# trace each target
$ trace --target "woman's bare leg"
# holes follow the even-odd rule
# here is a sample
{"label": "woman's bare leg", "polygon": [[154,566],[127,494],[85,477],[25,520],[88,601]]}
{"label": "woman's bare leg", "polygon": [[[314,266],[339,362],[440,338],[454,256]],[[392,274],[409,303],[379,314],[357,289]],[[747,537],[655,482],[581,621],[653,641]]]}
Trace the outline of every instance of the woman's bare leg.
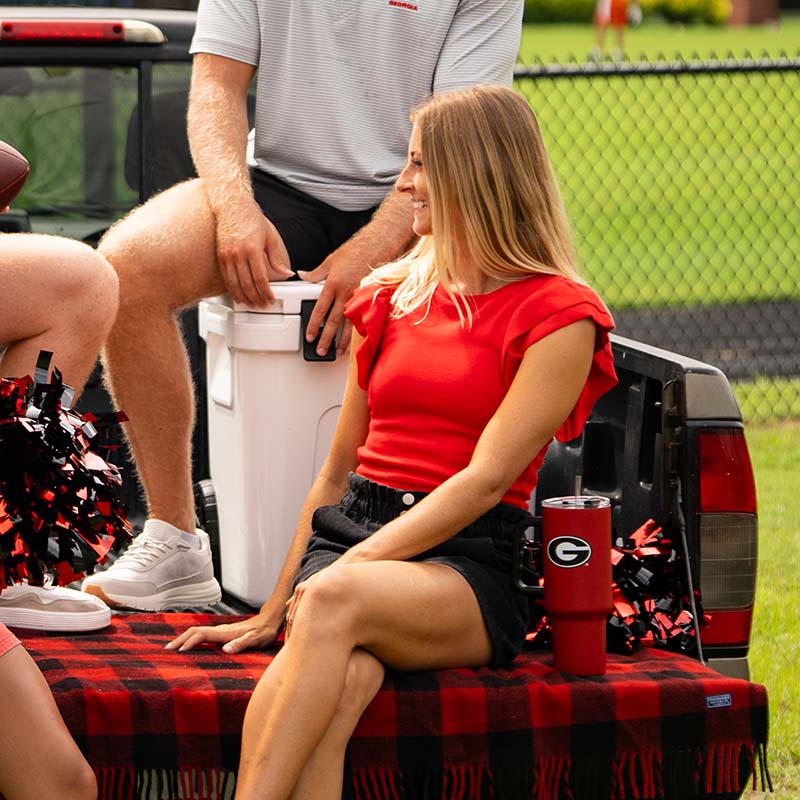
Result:
{"label": "woman's bare leg", "polygon": [[380,688],[384,679],[385,667],[379,660],[364,650],[358,648],[351,654],[342,696],[334,716],[321,741],[301,772],[300,777],[291,796],[291,800],[341,800],[343,788],[343,778],[346,747],[361,716]]}
{"label": "woman's bare leg", "polygon": [[33,375],[40,349],[54,352],[52,364],[60,369],[66,382],[79,392],[95,364],[99,352],[113,323],[118,305],[118,283],[112,267],[90,247],[79,242],[59,237],[30,234],[1,234],[0,239],[0,294],[4,298],[0,318],[0,343],[10,344],[0,363],[0,376]]}
{"label": "woman's bare leg", "polygon": [[370,652],[383,663],[401,670],[485,665],[491,658],[491,645],[476,598],[463,576],[444,565],[385,561],[328,568],[309,580],[296,610],[290,638],[257,685],[246,714],[236,800],[290,798],[302,772],[330,728],[344,692],[351,655],[357,647]]}
{"label": "woman's bare leg", "polygon": [[8,800],[40,800],[47,797],[63,800],[96,800],[97,788],[94,774],[66,728],[45,680],[29,655],[22,646],[17,646],[0,658],[0,690],[2,697],[0,704],[0,790]]}

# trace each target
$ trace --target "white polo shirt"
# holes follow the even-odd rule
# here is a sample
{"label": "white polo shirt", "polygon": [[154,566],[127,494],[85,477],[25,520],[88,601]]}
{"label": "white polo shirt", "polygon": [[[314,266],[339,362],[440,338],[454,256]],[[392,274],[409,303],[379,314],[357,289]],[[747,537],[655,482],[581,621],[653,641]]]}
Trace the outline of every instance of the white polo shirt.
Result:
{"label": "white polo shirt", "polygon": [[256,166],[340,210],[359,211],[378,204],[394,183],[405,161],[410,132],[409,111],[432,94],[483,83],[510,85],[520,41],[523,0],[200,0],[192,53],[211,53],[258,67],[254,154]]}

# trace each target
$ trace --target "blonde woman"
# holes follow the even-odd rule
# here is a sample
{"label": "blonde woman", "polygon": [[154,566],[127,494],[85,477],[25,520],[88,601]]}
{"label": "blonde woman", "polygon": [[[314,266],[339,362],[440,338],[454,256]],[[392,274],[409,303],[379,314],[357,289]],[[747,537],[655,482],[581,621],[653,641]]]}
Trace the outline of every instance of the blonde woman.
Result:
{"label": "blonde woman", "polygon": [[607,334],[613,323],[602,301],[577,277],[562,200],[534,116],[523,97],[503,87],[477,87],[433,98],[416,111],[407,162],[396,187],[412,202],[418,244],[405,258],[373,271],[351,301],[346,311],[356,330],[347,390],[331,452],[308,497],[278,586],[258,615],[242,623],[190,629],[167,646],[187,650],[204,641],[220,642],[229,653],[272,642],[285,617],[287,641],[258,684],[246,714],[236,798],[341,798],[345,748],[354,726],[382,683],[385,668],[405,670],[508,665],[521,649],[527,625],[527,600],[514,590],[510,577],[512,533],[528,520],[527,504],[545,451],[554,434],[567,441],[579,433],[595,400],[616,382]]}

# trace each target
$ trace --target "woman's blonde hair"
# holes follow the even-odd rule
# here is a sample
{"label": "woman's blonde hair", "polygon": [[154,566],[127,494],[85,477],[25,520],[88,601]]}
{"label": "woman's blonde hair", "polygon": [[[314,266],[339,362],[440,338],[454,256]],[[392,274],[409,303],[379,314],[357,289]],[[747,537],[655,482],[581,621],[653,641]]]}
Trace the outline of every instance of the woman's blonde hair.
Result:
{"label": "woman's blonde hair", "polygon": [[479,86],[432,97],[411,114],[420,138],[433,236],[423,236],[405,256],[373,271],[362,284],[398,285],[392,297],[393,315],[402,316],[429,302],[439,282],[456,301],[462,321],[471,321],[470,306],[462,291],[457,256],[462,247],[481,267],[487,278],[506,283],[540,273],[559,274],[580,282],[575,266],[569,227],[558,185],[534,114],[522,95],[500,86]]}

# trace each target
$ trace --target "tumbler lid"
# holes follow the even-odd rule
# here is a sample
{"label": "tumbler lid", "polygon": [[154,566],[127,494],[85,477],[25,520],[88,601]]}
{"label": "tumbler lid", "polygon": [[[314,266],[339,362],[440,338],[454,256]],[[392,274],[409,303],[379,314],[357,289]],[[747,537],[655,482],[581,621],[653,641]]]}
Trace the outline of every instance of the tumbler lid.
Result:
{"label": "tumbler lid", "polygon": [[541,506],[548,508],[571,509],[591,509],[606,508],[610,506],[610,501],[607,497],[585,495],[587,496],[568,496],[553,498],[549,498],[542,501]]}

